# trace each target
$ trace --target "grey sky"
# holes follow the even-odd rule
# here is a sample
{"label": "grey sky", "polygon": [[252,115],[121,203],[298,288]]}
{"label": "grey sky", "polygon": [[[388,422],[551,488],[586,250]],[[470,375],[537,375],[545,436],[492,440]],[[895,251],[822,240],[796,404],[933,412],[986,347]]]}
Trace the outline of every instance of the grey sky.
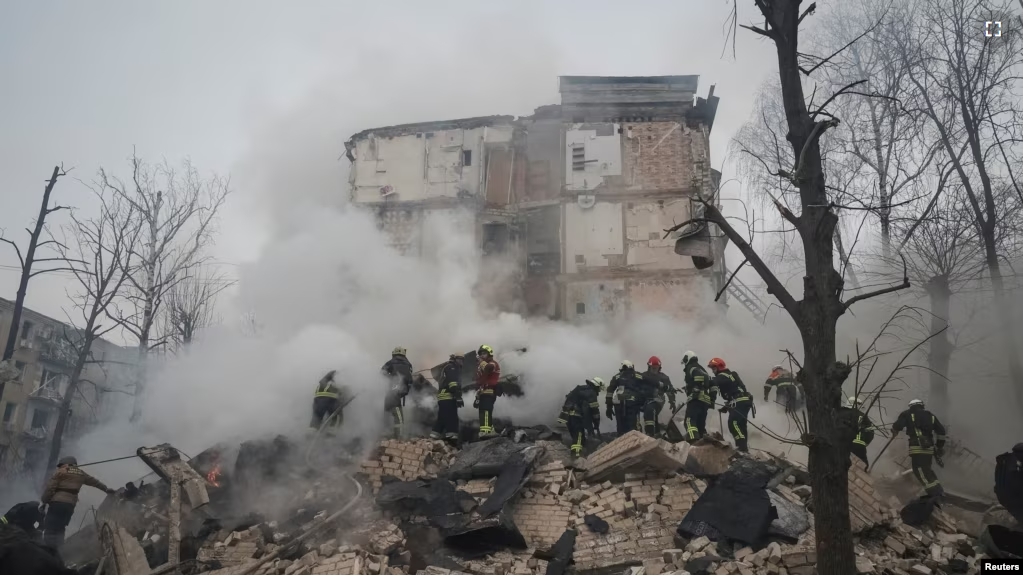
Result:
{"label": "grey sky", "polygon": [[[379,125],[489,114],[530,114],[535,106],[558,102],[558,74],[630,75],[699,74],[701,95],[713,84],[722,99],[712,137],[714,165],[722,164],[730,136],[749,115],[755,90],[776,67],[774,46],[741,29],[735,56],[720,57],[725,39],[723,25],[732,4],[724,0],[644,2],[589,2],[348,2],[180,1],[6,2],[0,5],[0,222],[9,238],[26,241],[24,230],[38,209],[43,182],[56,162],[75,169],[72,176],[89,181],[100,166],[122,174],[133,145],[148,160],[190,158],[203,171],[232,175],[235,193],[223,213],[215,258],[231,263],[255,259],[263,242],[287,222],[278,221],[279,207],[295,202],[321,202],[345,195],[345,160],[338,162],[344,140],[355,131]],[[37,311],[61,318],[68,276],[35,277],[26,304]],[[17,282],[13,251],[0,246],[0,297],[13,298]],[[54,196],[60,203],[89,208],[85,187],[71,178],[60,182]],[[755,20],[752,3],[741,2],[741,23]]]}

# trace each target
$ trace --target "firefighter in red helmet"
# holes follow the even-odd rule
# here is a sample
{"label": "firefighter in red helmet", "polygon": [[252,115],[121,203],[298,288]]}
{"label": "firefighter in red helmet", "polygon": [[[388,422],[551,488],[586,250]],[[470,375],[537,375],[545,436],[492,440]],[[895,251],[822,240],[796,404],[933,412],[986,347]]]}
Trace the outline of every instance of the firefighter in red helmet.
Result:
{"label": "firefighter in red helmet", "polygon": [[671,411],[675,411],[676,405],[675,390],[672,385],[670,378],[663,372],[661,360],[656,356],[651,356],[647,363],[647,370],[640,375],[644,385],[646,400],[643,411],[644,432],[651,436],[657,436],[660,432],[659,415],[665,404],[667,396]]}
{"label": "firefighter in red helmet", "polygon": [[737,373],[727,368],[724,360],[716,357],[710,360],[708,366],[715,375],[711,385],[717,388],[726,404],[719,411],[728,414],[728,426],[736,444],[737,449],[742,452],[748,452],[747,423],[747,418],[753,406],[753,398]]}

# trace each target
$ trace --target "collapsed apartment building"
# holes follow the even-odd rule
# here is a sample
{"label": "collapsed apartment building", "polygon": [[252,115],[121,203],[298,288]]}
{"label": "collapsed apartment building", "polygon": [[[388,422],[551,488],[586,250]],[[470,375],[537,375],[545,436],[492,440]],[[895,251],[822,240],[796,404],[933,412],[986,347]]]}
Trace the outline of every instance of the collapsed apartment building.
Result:
{"label": "collapsed apartment building", "polygon": [[[138,456],[154,471],[149,477],[126,486],[96,509],[93,522],[67,540],[63,559],[80,574],[556,574],[575,573],[670,574],[813,574],[817,563],[808,473],[782,455],[756,450],[742,455],[720,439],[708,437],[694,444],[652,438],[635,431],[618,438],[602,438],[585,461],[572,461],[561,433],[543,426],[520,428],[508,425],[501,436],[456,447],[436,439],[389,439],[363,447],[355,439],[323,438],[321,447],[281,437],[210,448],[189,460],[169,445],[138,449]],[[914,498],[883,497],[879,482],[854,461],[848,471],[850,515],[859,574],[978,574],[981,559],[1000,555],[1020,541],[1019,525],[1005,510],[948,506],[912,520],[903,505]]]}
{"label": "collapsed apartment building", "polygon": [[[721,174],[711,167],[709,140],[719,99],[712,88],[706,98],[696,97],[699,76],[612,77],[560,76],[561,104],[540,107],[529,117],[491,116],[373,128],[354,134],[345,146],[350,166],[349,184],[352,203],[375,210],[392,246],[406,254],[421,255],[433,250],[424,228],[439,220],[472,232],[481,255],[511,259],[518,276],[508,292],[493,295],[490,303],[500,308],[518,305],[516,312],[570,321],[610,321],[643,311],[688,318],[723,312],[706,304],[705,292],[725,285],[724,237],[713,225],[695,224],[666,237],[666,229],[698,216],[703,208],[697,195],[716,202]],[[764,306],[746,286],[734,280],[727,289],[731,298],[757,314]]]}

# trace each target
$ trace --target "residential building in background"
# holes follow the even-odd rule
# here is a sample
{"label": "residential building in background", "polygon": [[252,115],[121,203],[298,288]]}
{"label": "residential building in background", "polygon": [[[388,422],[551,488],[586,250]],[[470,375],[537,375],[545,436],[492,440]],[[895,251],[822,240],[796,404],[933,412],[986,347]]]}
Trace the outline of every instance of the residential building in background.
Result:
{"label": "residential building in background", "polygon": [[[61,403],[67,393],[75,359],[74,350],[68,339],[74,339],[78,333],[72,326],[25,308],[22,313],[15,351],[12,360],[18,377],[6,382],[0,402],[2,421],[0,428],[0,479],[26,475],[34,480],[43,476],[53,433]],[[65,433],[65,445],[111,415],[110,392],[123,391],[128,380],[122,376],[135,357],[133,351],[99,338],[92,344],[92,359],[83,372],[80,385],[72,398],[71,407],[72,412]],[[0,347],[5,345],[13,314],[14,302],[0,298]]]}
{"label": "residential building in background", "polygon": [[[709,139],[718,103],[713,86],[706,99],[697,97],[698,76],[614,77],[560,77],[561,104],[540,107],[529,117],[492,116],[374,128],[356,134],[344,145],[351,164],[349,185],[352,202],[377,211],[379,223],[394,247],[407,254],[428,253],[432,248],[424,231],[433,218],[473,233],[482,255],[513,260],[517,275],[508,292],[497,294],[491,303],[498,308],[569,321],[618,320],[644,310],[686,319],[723,313],[724,307],[708,305],[725,280],[724,239],[717,227],[701,224],[689,226],[666,237],[665,230],[701,214],[697,193],[716,203],[720,174],[711,167]],[[754,312],[757,300],[741,283],[730,284],[729,293]]]}

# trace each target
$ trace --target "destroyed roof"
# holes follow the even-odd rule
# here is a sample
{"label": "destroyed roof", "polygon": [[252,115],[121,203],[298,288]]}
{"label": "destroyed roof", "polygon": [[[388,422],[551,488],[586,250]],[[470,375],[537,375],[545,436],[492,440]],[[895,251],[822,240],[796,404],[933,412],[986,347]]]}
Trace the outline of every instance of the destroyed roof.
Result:
{"label": "destroyed roof", "polygon": [[509,115],[493,115],[487,116],[413,123],[366,129],[352,135],[345,144],[346,154],[350,160],[354,161],[351,151],[354,147],[356,141],[364,139],[372,135],[379,137],[391,137],[437,131],[457,129],[470,129],[488,126],[501,125],[511,125],[515,120],[515,116]]}

